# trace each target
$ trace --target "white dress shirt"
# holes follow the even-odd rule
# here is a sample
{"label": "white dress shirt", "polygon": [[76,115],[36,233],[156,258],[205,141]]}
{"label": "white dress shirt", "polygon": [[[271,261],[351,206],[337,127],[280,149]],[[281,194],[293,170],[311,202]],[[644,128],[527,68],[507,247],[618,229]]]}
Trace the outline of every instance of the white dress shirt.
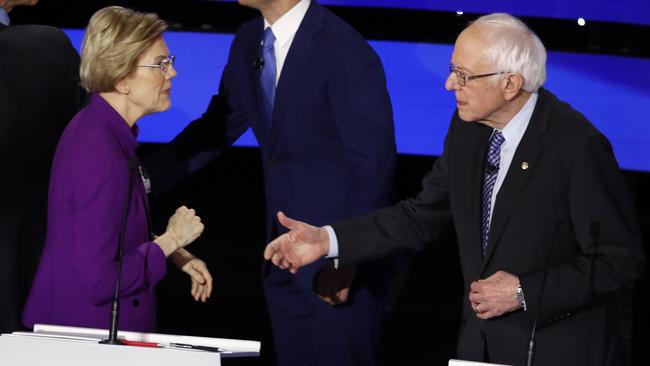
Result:
{"label": "white dress shirt", "polygon": [[290,10],[275,21],[272,25],[264,18],[264,30],[270,26],[275,37],[274,46],[274,50],[276,62],[276,85],[278,83],[284,63],[296,33],[310,5],[310,0],[302,0]]}
{"label": "white dress shirt", "polygon": [[538,93],[533,93],[525,104],[521,109],[505,126],[501,131],[505,140],[500,147],[500,160],[498,173],[492,193],[491,202],[491,210],[487,221],[490,222],[498,196],[498,192],[505,179],[507,173],[517,148],[528,126],[537,101]]}
{"label": "white dress shirt", "polygon": [[[528,126],[538,98],[538,93],[533,93],[519,112],[506,125],[501,131],[505,140],[500,148],[500,156],[499,169],[492,195],[492,202],[490,215],[487,220],[491,220],[492,213],[498,197],[498,192],[504,180],[518,146]],[[328,233],[330,243],[327,258],[337,258],[339,253],[338,242],[335,232],[332,227],[328,225],[324,227]]]}

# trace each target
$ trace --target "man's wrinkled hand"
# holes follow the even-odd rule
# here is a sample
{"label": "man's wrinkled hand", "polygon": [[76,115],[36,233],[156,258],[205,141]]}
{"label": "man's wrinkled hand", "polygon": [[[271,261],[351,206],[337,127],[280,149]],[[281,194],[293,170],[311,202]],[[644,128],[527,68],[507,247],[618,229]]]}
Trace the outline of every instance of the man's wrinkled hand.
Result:
{"label": "man's wrinkled hand", "polygon": [[470,289],[469,298],[472,308],[475,312],[477,317],[481,319],[488,319],[500,316],[506,313],[514,311],[521,308],[516,298],[517,289],[519,285],[519,277],[503,271],[499,271],[487,278],[472,282]]}
{"label": "man's wrinkled hand", "polygon": [[339,305],[348,301],[350,295],[350,291],[356,272],[356,267],[353,266],[336,269],[330,262],[325,265],[316,277],[317,285],[316,289],[319,298],[330,305]]}
{"label": "man's wrinkled hand", "polygon": [[290,218],[280,211],[277,215],[279,222],[291,231],[280,236],[268,244],[264,252],[264,258],[281,268],[290,270],[292,273],[296,273],[298,269],[319,259],[327,255],[329,248],[329,237],[327,231],[323,228],[316,227]]}

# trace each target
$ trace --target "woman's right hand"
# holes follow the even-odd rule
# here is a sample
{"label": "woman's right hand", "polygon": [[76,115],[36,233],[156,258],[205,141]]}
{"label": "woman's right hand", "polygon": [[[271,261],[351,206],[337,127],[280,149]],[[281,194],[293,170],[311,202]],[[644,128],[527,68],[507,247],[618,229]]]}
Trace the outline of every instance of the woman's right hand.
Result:
{"label": "woman's right hand", "polygon": [[184,206],[180,206],[170,218],[165,233],[161,235],[154,240],[161,248],[167,257],[179,249],[188,245],[198,238],[204,230],[204,226],[199,216],[196,215],[195,211]]}

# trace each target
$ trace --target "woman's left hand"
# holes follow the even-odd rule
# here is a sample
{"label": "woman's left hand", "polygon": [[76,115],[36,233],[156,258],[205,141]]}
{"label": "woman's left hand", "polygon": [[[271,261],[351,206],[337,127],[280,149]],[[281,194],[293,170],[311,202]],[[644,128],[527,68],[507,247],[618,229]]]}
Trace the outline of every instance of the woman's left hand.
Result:
{"label": "woman's left hand", "polygon": [[191,293],[195,300],[198,301],[206,302],[210,296],[212,289],[212,285],[213,279],[204,261],[198,258],[197,258],[188,251],[184,249],[180,249],[172,254],[171,258],[177,267],[190,276],[192,285],[191,289]]}

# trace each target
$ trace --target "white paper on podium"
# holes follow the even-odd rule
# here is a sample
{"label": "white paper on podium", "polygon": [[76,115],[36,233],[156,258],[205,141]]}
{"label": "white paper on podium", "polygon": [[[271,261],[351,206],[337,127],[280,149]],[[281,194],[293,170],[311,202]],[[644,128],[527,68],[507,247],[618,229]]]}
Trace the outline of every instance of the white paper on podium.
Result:
{"label": "white paper on podium", "polygon": [[[221,358],[234,357],[255,357],[259,356],[261,342],[256,341],[205,337],[149,333],[134,332],[128,331],[118,331],[118,338],[133,341],[157,343],[163,344],[174,343],[190,344],[200,346],[217,347],[222,349],[226,352],[221,353]],[[32,336],[38,336],[53,337],[84,340],[85,339],[97,340],[106,339],[108,336],[108,330],[104,329],[75,327],[40,324],[35,324],[33,333],[21,332],[16,332],[16,336],[28,334]]]}
{"label": "white paper on podium", "polygon": [[507,365],[497,364],[491,363],[487,363],[471,361],[467,361],[454,359],[450,359],[448,365],[449,366],[485,366],[489,365],[496,366],[509,366]]}

